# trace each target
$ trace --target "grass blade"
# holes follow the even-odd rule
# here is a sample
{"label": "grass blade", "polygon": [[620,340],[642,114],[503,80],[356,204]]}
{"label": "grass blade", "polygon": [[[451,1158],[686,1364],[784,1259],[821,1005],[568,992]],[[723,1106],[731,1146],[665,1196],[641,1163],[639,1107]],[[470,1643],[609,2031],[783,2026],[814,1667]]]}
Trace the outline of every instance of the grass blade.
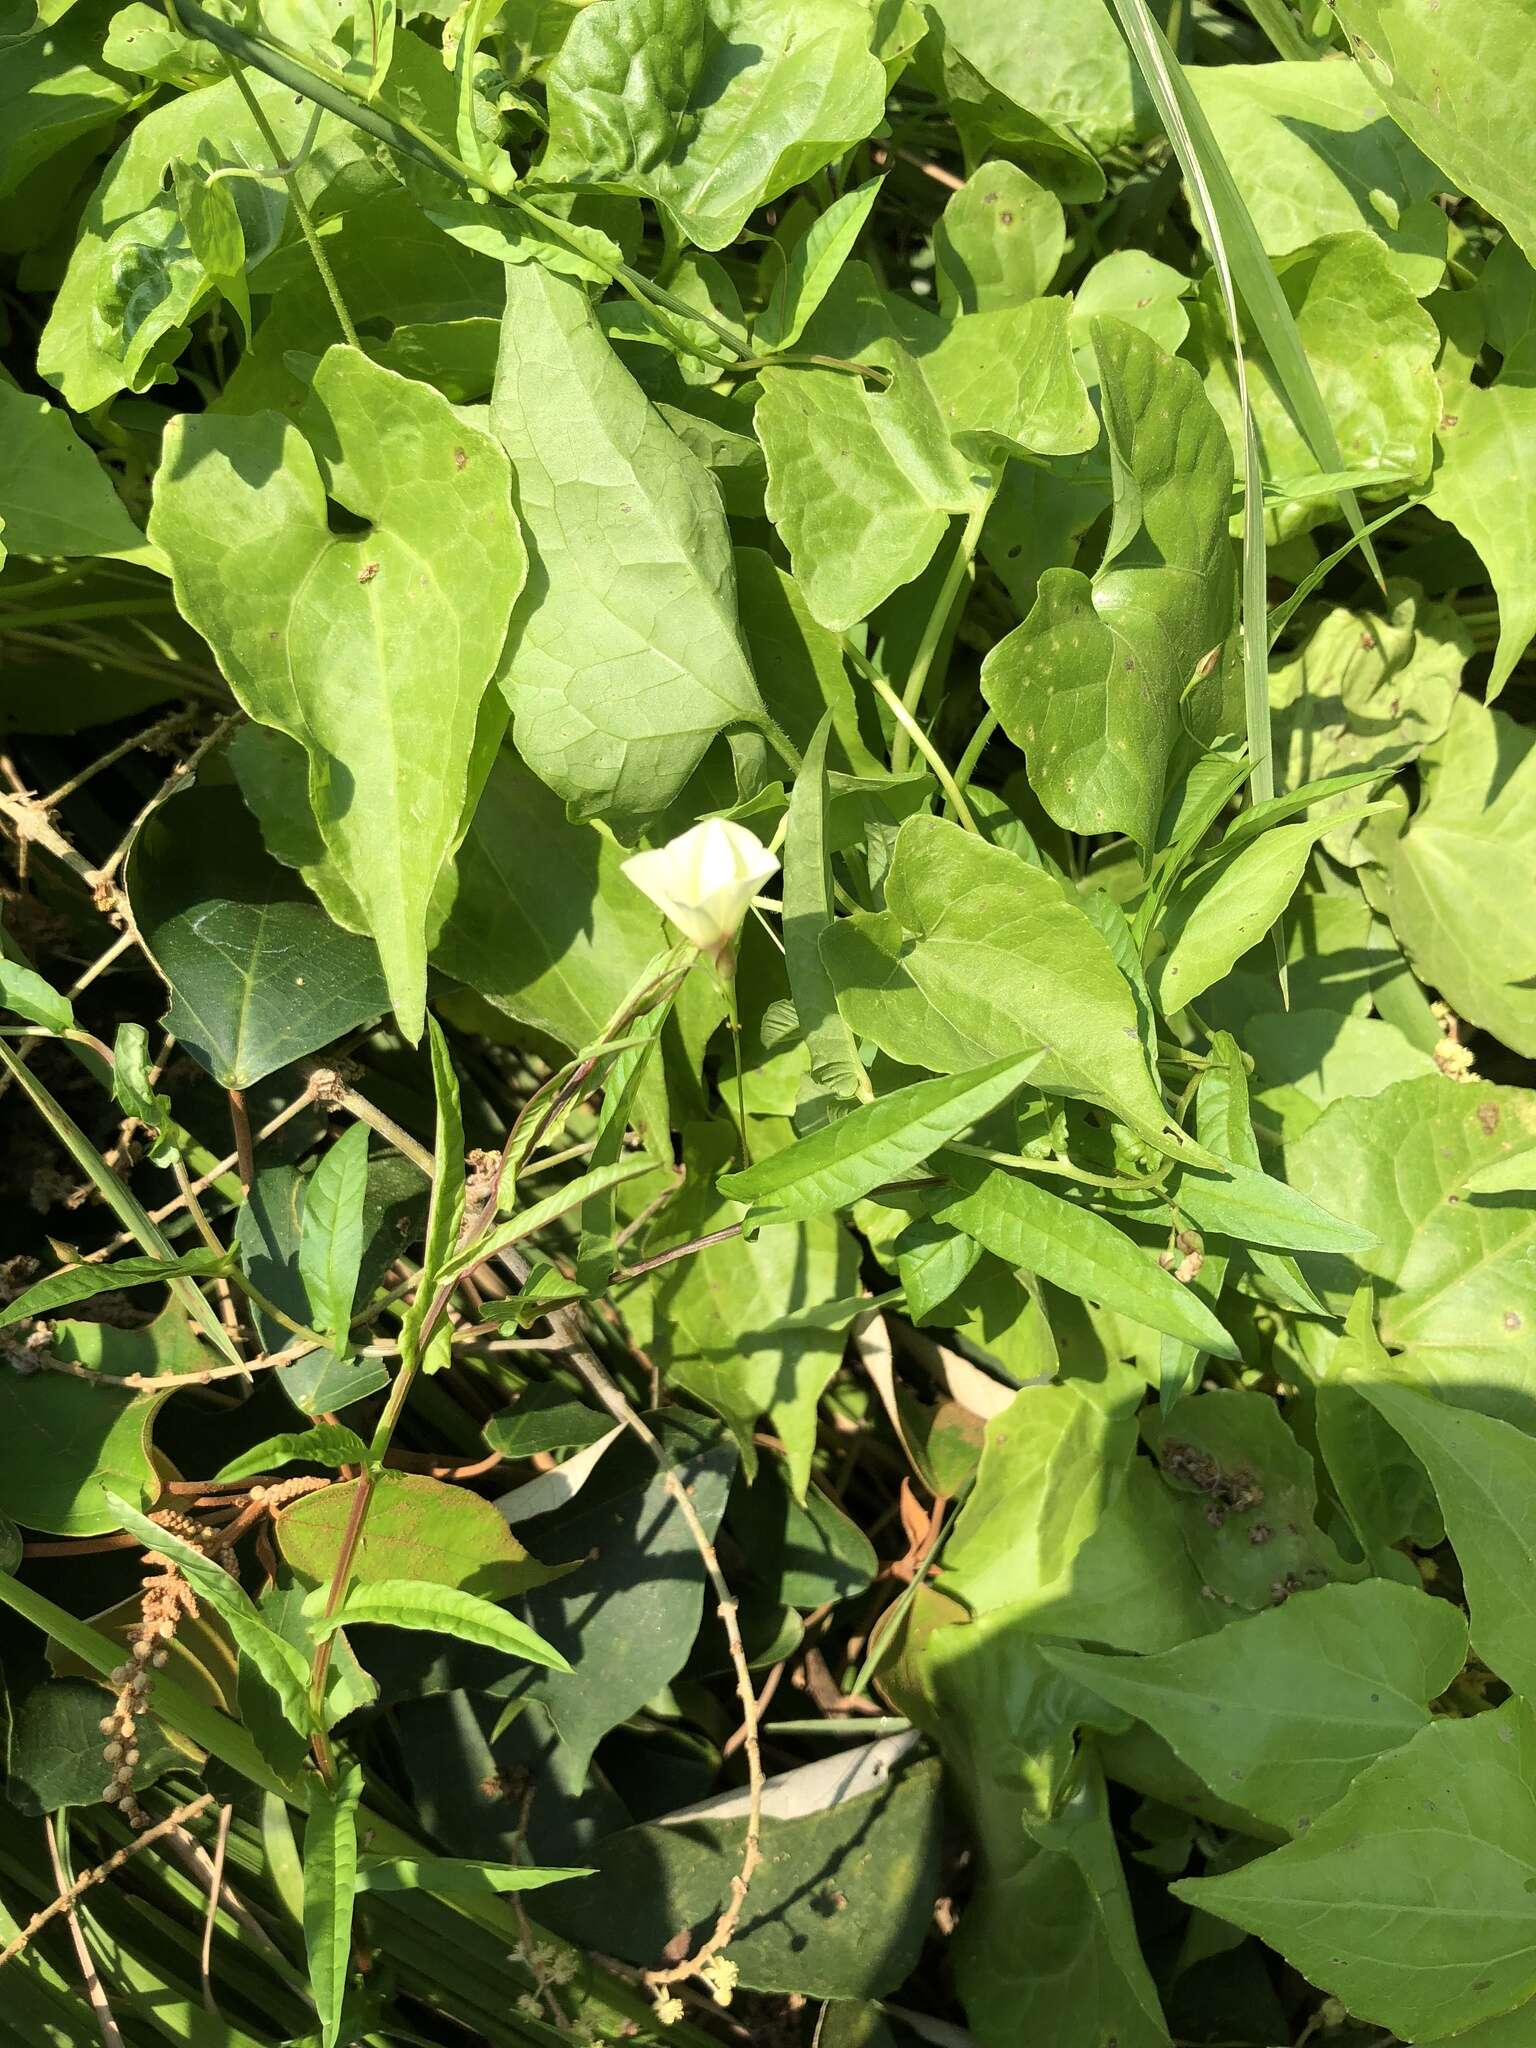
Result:
{"label": "grass blade", "polygon": [[[109,1171],[94,1146],[34,1074],[0,1040],[0,1061],[31,1101],[126,1230],[151,1257],[173,1262],[177,1256],[173,1246],[155,1225],[124,1183]],[[228,1362],[238,1365],[242,1362],[213,1310],[190,1278],[172,1280],[172,1292],[204,1335]]]}
{"label": "grass blade", "polygon": [[[1242,604],[1245,700],[1253,793],[1260,802],[1274,794],[1268,699],[1266,602],[1267,554],[1264,532],[1261,457],[1252,415],[1238,304],[1246,310],[1304,438],[1323,471],[1339,471],[1346,467],[1289,307],[1236,184],[1177,58],[1142,0],[1113,0],[1116,13],[1158,111],[1210,247],[1233,340],[1237,389],[1244,426],[1244,514]],[[1382,574],[1353,491],[1341,491],[1340,503],[1379,583]]]}

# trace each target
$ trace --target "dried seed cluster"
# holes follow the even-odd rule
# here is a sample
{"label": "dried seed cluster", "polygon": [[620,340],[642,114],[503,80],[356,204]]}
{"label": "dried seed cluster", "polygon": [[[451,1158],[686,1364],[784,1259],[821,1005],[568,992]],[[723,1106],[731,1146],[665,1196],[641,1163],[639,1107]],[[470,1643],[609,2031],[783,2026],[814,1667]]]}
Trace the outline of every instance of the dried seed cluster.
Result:
{"label": "dried seed cluster", "polygon": [[[133,1829],[143,1829],[151,1821],[133,1789],[134,1773],[141,1759],[137,1730],[146,1713],[155,1670],[166,1666],[171,1641],[183,1616],[198,1617],[198,1599],[174,1562],[159,1552],[146,1552],[140,1619],[130,1641],[128,1660],[114,1669],[109,1678],[117,1693],[112,1710],[99,1723],[106,1740],[102,1757],[111,1775],[102,1795],[106,1802],[117,1806]],[[161,1510],[153,1518],[168,1531],[202,1548],[204,1533],[196,1522],[174,1510]]]}

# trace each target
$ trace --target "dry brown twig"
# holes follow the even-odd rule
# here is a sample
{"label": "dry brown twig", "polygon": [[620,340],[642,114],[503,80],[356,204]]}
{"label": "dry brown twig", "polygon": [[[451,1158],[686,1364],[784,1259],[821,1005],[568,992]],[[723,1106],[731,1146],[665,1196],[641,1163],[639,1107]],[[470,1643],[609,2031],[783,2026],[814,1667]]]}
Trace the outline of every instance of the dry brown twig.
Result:
{"label": "dry brown twig", "polygon": [[[104,2048],[126,2048],[117,2026],[71,1899],[66,1911],[70,1932],[88,1999],[96,2019]],[[45,1840],[55,1880],[62,1895],[70,1889],[51,1820],[46,1816],[43,1823]],[[57,1821],[61,1832],[65,1825],[65,1816],[61,1814]]]}
{"label": "dry brown twig", "polygon": [[32,1917],[0,1954],[0,1968],[22,1952],[33,1937],[59,1914],[65,1913],[86,1890],[112,1876],[137,1854],[196,1817],[213,1804],[214,1794],[206,1792],[185,1803],[135,1837],[102,1863],[81,1874],[47,1906]]}

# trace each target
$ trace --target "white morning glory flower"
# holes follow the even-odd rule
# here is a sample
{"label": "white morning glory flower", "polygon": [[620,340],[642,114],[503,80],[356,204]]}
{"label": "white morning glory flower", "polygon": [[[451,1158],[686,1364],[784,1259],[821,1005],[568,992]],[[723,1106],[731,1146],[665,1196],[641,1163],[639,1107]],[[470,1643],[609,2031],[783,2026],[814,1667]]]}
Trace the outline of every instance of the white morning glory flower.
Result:
{"label": "white morning glory flower", "polygon": [[779,861],[748,828],[727,820],[709,819],[670,841],[665,847],[632,855],[622,865],[627,878],[659,907],[684,936],[719,965],[723,964],[753,897],[779,869]]}

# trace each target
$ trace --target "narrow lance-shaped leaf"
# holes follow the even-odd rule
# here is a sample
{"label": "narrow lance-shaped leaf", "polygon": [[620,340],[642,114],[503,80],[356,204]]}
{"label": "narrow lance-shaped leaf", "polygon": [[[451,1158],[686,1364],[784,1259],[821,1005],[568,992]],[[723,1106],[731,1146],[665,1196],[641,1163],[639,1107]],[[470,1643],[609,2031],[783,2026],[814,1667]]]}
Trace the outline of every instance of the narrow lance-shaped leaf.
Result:
{"label": "narrow lance-shaped leaf", "polygon": [[590,1867],[538,1867],[443,1856],[364,1858],[357,1881],[360,1890],[383,1892],[422,1890],[439,1895],[479,1894],[492,1895],[541,1888],[550,1884],[594,1875]]}
{"label": "narrow lance-shaped leaf", "polygon": [[[1295,322],[1255,226],[1198,101],[1145,0],[1111,0],[1180,161],[1180,167],[1193,186],[1209,195],[1208,218],[1225,250],[1236,291],[1266,351],[1288,403],[1302,429],[1320,469],[1331,474],[1346,468],[1330,419],[1299,338]],[[1378,579],[1380,572],[1353,490],[1338,494],[1352,529]]]}
{"label": "narrow lance-shaped leaf", "polygon": [[320,2020],[322,2048],[335,2048],[340,2038],[343,2004],[351,1961],[351,1934],[358,1873],[357,1811],[362,1789],[362,1772],[350,1765],[333,1786],[322,1783],[315,1787],[303,1833],[303,1923],[310,1982]]}
{"label": "narrow lance-shaped leaf", "polygon": [[633,1155],[584,1174],[490,1230],[483,1238],[466,1247],[438,1271],[439,1285],[447,1285],[464,1272],[507,1247],[536,1234],[566,1214],[621,1183],[655,1170],[656,1160],[644,1155]]}
{"label": "narrow lance-shaped leaf", "polygon": [[108,1292],[195,1277],[209,1277],[229,1270],[231,1255],[200,1246],[187,1253],[166,1259],[133,1257],[105,1263],[76,1265],[47,1276],[0,1309],[0,1329],[30,1316],[49,1314]]}
{"label": "narrow lance-shaped leaf", "polygon": [[0,956],[0,1006],[50,1031],[67,1031],[75,1026],[72,1004],[40,975],[19,962]]}
{"label": "narrow lance-shaped leaf", "polygon": [[760,353],[792,349],[853,248],[881,191],[883,180],[876,179],[838,197],[803,233],[785,256],[777,243],[770,244],[765,263],[778,263],[766,304],[753,325],[753,340]]}
{"label": "narrow lance-shaped leaf", "polygon": [[[320,360],[300,429],[276,414],[183,416],[168,429],[149,528],[169,558],[182,614],[208,639],[243,709],[298,742],[308,755],[310,805],[326,848],[377,943],[399,1022],[412,1041],[422,1030],[428,938],[435,894],[449,868],[476,784],[482,706],[525,572],[505,453],[429,387],[377,366],[358,351],[338,345]],[[365,523],[361,534],[330,531],[328,497]]]}
{"label": "narrow lance-shaped leaf", "polygon": [[[491,1602],[461,1590],[432,1583],[403,1580],[380,1580],[353,1587],[339,1611],[316,1615],[311,1626],[317,1639],[324,1639],[340,1628],[365,1623],[448,1635],[569,1674],[571,1667],[564,1656],[530,1627]],[[324,1599],[325,1588],[314,1598]]]}
{"label": "narrow lance-shaped leaf", "polygon": [[1198,1229],[1220,1234],[1242,1245],[1293,1251],[1353,1253],[1371,1248],[1378,1241],[1372,1231],[1334,1214],[1285,1183],[1251,1166],[1224,1163],[1221,1175],[1194,1168],[1179,1170],[1169,1183],[1159,1211],[1166,1218],[1169,1202]]}
{"label": "narrow lance-shaped leaf", "polygon": [[1033,1053],[968,1073],[916,1083],[860,1107],[741,1172],[724,1174],[719,1181],[721,1193],[750,1205],[745,1227],[798,1222],[831,1209],[846,1207],[882,1183],[898,1180],[1014,1095],[1038,1063],[1040,1055]]}
{"label": "narrow lance-shaped leaf", "polygon": [[317,1330],[331,1337],[338,1353],[347,1343],[363,1250],[364,1207],[367,1191],[368,1127],[359,1121],[328,1149],[306,1185],[299,1266]]}
{"label": "narrow lance-shaped leaf", "polygon": [[267,1438],[223,1465],[214,1476],[216,1483],[258,1476],[294,1462],[319,1463],[335,1468],[367,1461],[368,1446],[354,1431],[340,1424],[323,1423],[302,1431],[286,1432]]}
{"label": "narrow lance-shaped leaf", "polygon": [[1129,1316],[1223,1358],[1238,1358],[1238,1348],[1203,1302],[1158,1265],[1151,1253],[1133,1242],[1100,1215],[1039,1188],[1025,1178],[996,1169],[978,1171],[952,1155],[939,1163],[965,1190],[939,1200],[932,1212],[938,1220],[968,1233],[1011,1266],[1038,1274],[1080,1297]]}
{"label": "narrow lance-shaped leaf", "polygon": [[1171,901],[1163,925],[1168,949],[1152,964],[1150,979],[1161,1008],[1172,1013],[1192,1002],[1229,972],[1239,958],[1264,936],[1284,910],[1300,882],[1315,843],[1331,821],[1276,826],[1242,848],[1227,862],[1187,880]]}

